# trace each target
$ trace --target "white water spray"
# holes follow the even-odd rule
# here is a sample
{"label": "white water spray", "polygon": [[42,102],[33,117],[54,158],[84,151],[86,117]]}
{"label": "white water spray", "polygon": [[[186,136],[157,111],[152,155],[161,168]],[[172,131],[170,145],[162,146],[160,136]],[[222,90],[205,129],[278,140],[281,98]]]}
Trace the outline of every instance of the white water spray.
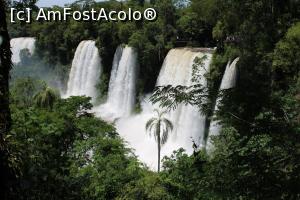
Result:
{"label": "white water spray", "polygon": [[35,48],[35,38],[29,37],[19,37],[21,38],[17,38],[11,39],[10,43],[12,48],[12,62],[16,64],[20,63],[21,62],[20,53],[22,50],[27,49],[29,50],[30,55],[33,55]]}
{"label": "white water spray", "polygon": [[88,40],[86,41],[82,41],[77,48],[75,54],[72,64],[72,67],[70,72],[69,79],[67,87],[66,97],[75,96],[83,96],[83,95],[87,96],[92,97],[93,103],[97,97],[97,91],[96,86],[100,78],[102,71],[101,59],[99,56],[99,51],[95,45],[95,41]]}
{"label": "white water spray", "polygon": [[[168,142],[162,147],[161,153],[161,157],[170,156],[174,150],[178,150],[180,148],[184,148],[189,155],[193,152],[193,141],[199,146],[203,144],[205,123],[205,116],[202,116],[196,107],[180,105],[177,109],[166,117],[171,120],[175,129],[170,135]],[[129,144],[132,148],[136,150],[136,153],[141,161],[147,164],[150,168],[155,169],[157,165],[157,145],[154,138],[150,138],[145,129],[146,122],[155,115],[153,111],[155,107],[146,98],[142,103],[142,113],[126,118],[121,119],[117,121],[116,125],[118,132]],[[204,75],[208,69],[212,58],[212,49],[200,49],[180,48],[178,49],[174,49],[169,52],[165,60],[157,81],[157,86],[170,85],[182,85],[189,86],[193,84],[191,80],[192,78],[192,66],[196,57],[200,57],[207,56],[207,58],[204,62],[204,67],[201,71],[201,75]],[[206,85],[206,80],[203,78],[201,84]]]}

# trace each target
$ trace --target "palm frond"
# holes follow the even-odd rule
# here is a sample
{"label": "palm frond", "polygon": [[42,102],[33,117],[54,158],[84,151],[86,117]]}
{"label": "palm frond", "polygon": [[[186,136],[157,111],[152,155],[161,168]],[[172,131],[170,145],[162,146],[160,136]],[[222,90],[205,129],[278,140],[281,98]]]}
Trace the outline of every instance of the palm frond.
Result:
{"label": "palm frond", "polygon": [[161,145],[164,145],[167,141],[169,137],[169,133],[166,127],[165,128],[163,131],[163,133],[161,139]]}
{"label": "palm frond", "polygon": [[162,115],[166,113],[167,113],[167,111],[163,111],[161,112],[157,109],[153,110],[157,113],[158,117],[159,118],[156,118],[154,117],[147,121],[146,126],[146,131],[148,132],[150,136],[154,136],[155,141],[160,143],[159,145],[161,146],[165,144],[167,141],[169,137],[169,132],[172,131],[173,131],[173,126],[172,122],[168,119],[166,118],[162,118]]}
{"label": "palm frond", "polygon": [[146,131],[152,129],[150,128],[152,124],[156,121],[156,118],[151,118],[151,119],[147,121],[145,128],[146,128]]}
{"label": "palm frond", "polygon": [[172,122],[168,119],[167,118],[163,118],[162,121],[165,125],[165,129],[168,131],[171,130],[169,131],[173,131],[173,127],[174,129]]}
{"label": "palm frond", "polygon": [[152,123],[148,132],[148,133],[150,137],[154,137],[156,141],[156,135],[157,137],[156,133],[157,135],[157,124],[159,123],[156,122],[154,123]]}

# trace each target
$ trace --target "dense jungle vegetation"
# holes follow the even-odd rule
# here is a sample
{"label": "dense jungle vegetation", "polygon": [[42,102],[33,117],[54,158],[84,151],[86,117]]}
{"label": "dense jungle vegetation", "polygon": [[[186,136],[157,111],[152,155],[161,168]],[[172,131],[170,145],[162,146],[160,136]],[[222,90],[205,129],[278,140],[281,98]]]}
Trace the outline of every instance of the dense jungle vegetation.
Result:
{"label": "dense jungle vegetation", "polygon": [[[6,23],[3,18],[4,0],[0,0],[0,30],[2,38],[0,53],[0,106],[0,141],[1,199],[63,200],[88,199],[147,200],[177,199],[218,200],[300,200],[300,0],[155,0],[147,1],[139,0],[94,2],[89,0],[80,0],[70,6],[75,9],[105,8],[109,10],[125,10],[129,7],[138,10],[143,10],[148,7],[154,7],[158,13],[158,19],[153,22],[142,21],[136,22],[78,22],[70,20],[66,22],[57,22],[9,23],[9,6],[15,6],[21,9],[29,6],[36,10],[36,0],[25,0],[7,5],[7,17],[8,33],[11,38],[29,36],[37,38],[36,55],[28,61],[25,55],[20,66],[13,66],[9,95],[6,87],[10,65],[7,47]],[[219,86],[227,61],[239,57],[237,87],[223,92],[222,107],[216,115],[223,127],[221,134],[213,138],[214,148],[211,152],[196,149],[193,155],[187,155],[183,149],[176,150],[173,155],[163,159],[161,173],[155,173],[139,162],[134,153],[119,136],[114,127],[96,118],[88,112],[93,107],[88,97],[72,97],[68,99],[60,99],[56,91],[50,88],[52,78],[44,77],[45,72],[54,74],[50,77],[58,77],[58,82],[65,83],[72,59],[77,46],[81,41],[87,39],[96,40],[103,60],[104,72],[99,90],[104,93],[107,88],[114,51],[119,44],[129,44],[138,50],[141,67],[138,84],[139,95],[153,91],[156,79],[165,56],[170,48],[187,46],[196,47],[217,47],[211,68],[207,75],[209,83],[208,101],[214,102],[218,95]],[[201,101],[195,102],[199,108],[212,116],[212,106],[202,105]],[[28,77],[31,71],[37,71],[36,77]],[[185,95],[186,100],[193,97],[188,91]],[[10,98],[10,114],[6,103]],[[62,10],[62,7],[53,7],[54,10]]]}

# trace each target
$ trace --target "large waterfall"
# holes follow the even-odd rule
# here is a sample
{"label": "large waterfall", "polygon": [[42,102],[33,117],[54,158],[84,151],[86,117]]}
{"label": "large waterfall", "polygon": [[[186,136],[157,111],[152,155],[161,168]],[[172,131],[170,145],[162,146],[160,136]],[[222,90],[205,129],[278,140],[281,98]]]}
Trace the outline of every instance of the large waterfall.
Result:
{"label": "large waterfall", "polygon": [[99,51],[95,45],[95,41],[88,40],[86,41],[82,41],[77,48],[72,64],[72,66],[69,77],[67,88],[66,97],[75,96],[79,96],[83,95],[91,97],[94,101],[97,96],[97,91],[96,86],[100,78],[102,70],[101,59],[99,56]]}
{"label": "large waterfall", "polygon": [[20,62],[21,60],[20,56],[20,52],[25,49],[28,49],[31,56],[32,55],[33,55],[35,48],[35,38],[29,37],[19,37],[21,38],[17,38],[11,39],[10,43],[12,48],[12,62],[16,64]]}
{"label": "large waterfall", "polygon": [[[170,135],[168,142],[162,147],[161,153],[162,157],[171,155],[173,151],[183,147],[190,155],[193,151],[193,141],[200,146],[204,143],[203,139],[204,139],[205,116],[202,116],[196,107],[181,105],[176,110],[167,116],[172,122],[174,126],[174,131]],[[153,110],[157,106],[152,106],[147,97],[142,103],[142,113],[126,118],[118,120],[116,124],[118,132],[128,142],[131,147],[135,149],[137,154],[141,161],[146,163],[150,168],[155,169],[157,162],[157,146],[154,138],[150,138],[145,129],[146,122],[154,116]],[[208,56],[204,63],[206,67],[201,69],[201,76],[205,73],[209,66],[212,58],[212,49],[202,49],[180,48],[171,50],[166,57],[157,81],[157,86],[170,85],[183,85],[188,86],[193,84],[191,81],[193,68],[192,66],[196,57]],[[206,85],[206,80],[202,78],[202,84]]]}
{"label": "large waterfall", "polygon": [[138,61],[137,52],[131,47],[127,46],[125,47],[119,46],[116,51],[114,58],[109,86],[108,99],[106,103],[102,105],[95,109],[98,115],[104,119],[108,121],[113,121],[121,117],[128,117],[131,113],[133,109],[135,104],[136,88],[136,76],[138,68]]}
{"label": "large waterfall", "polygon": [[[220,91],[232,88],[234,88],[236,85],[237,72],[237,68],[236,66],[239,60],[239,58],[236,58],[232,63],[228,62],[226,69],[224,73],[220,87]],[[221,127],[218,120],[213,120],[211,123],[209,131],[209,136],[214,136],[218,135],[220,131]],[[216,113],[220,108],[221,101],[221,97],[218,97],[216,101],[215,110],[214,108],[214,113]],[[210,149],[212,146],[210,137],[209,137],[207,143],[207,149]]]}

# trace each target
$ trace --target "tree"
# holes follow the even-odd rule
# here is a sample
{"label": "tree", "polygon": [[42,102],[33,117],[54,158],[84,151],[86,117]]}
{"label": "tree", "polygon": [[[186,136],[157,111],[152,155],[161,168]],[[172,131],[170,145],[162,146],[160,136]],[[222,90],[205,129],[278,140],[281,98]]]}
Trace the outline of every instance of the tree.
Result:
{"label": "tree", "polygon": [[58,94],[54,90],[49,87],[45,87],[44,89],[35,96],[35,101],[38,107],[45,108],[49,108],[51,111],[55,102],[58,98]]}
{"label": "tree", "polygon": [[10,38],[7,30],[6,15],[6,4],[4,0],[0,0],[0,181],[0,189],[1,187],[0,195],[0,199],[7,199],[6,194],[8,190],[8,182],[10,178],[10,168],[8,162],[8,152],[6,148],[5,139],[4,139],[10,129],[11,123],[10,111],[9,106],[9,73],[12,65],[11,61]]}
{"label": "tree", "polygon": [[187,199],[207,200],[209,199],[218,200],[217,196],[213,193],[211,189],[207,187],[210,180],[206,177],[207,175],[206,169],[209,163],[209,158],[205,152],[206,151],[197,151],[195,148],[193,155],[189,156],[181,147],[178,151],[173,151],[173,154],[169,156],[165,156],[162,161],[162,166],[164,170],[160,174],[165,187],[172,196],[172,199],[176,200]]}
{"label": "tree", "polygon": [[19,9],[24,9],[29,7],[33,9],[33,10],[37,10],[39,8],[36,6],[36,2],[37,4],[38,0],[22,0],[14,1],[16,0],[10,2],[11,7],[12,6]]}
{"label": "tree", "polygon": [[273,72],[275,79],[275,84],[276,88],[285,90],[296,82],[299,75],[300,69],[300,44],[299,46],[300,40],[300,23],[297,23],[291,27],[287,32],[284,38],[277,43],[273,55]]}
{"label": "tree", "polygon": [[120,194],[116,200],[162,200],[160,199],[169,200],[174,200],[173,195],[172,193],[168,192],[168,190],[164,181],[160,178],[159,174],[158,174],[151,172],[145,172],[143,176],[144,177],[142,177],[136,181],[125,185],[124,189],[121,194]]}
{"label": "tree", "polygon": [[10,87],[10,103],[13,104],[19,108],[28,107],[32,106],[34,102],[34,97],[39,93],[46,87],[46,83],[45,82],[40,80],[27,77],[28,78],[19,78],[14,81],[13,79],[11,80],[13,83]]}
{"label": "tree", "polygon": [[[160,172],[160,152],[161,148],[167,141],[169,136],[169,132],[173,130],[173,125],[171,121],[166,118],[162,117],[167,113],[165,111],[161,112],[157,110],[154,111],[157,113],[157,117],[151,118],[146,124],[146,131],[148,131],[151,137],[153,135],[157,143],[158,147],[158,172]],[[162,136],[161,134],[162,132]]]}
{"label": "tree", "polygon": [[18,155],[18,162],[21,172],[14,186],[17,188],[9,199],[32,200],[38,199],[42,200],[53,199],[71,200],[72,199],[115,199],[121,192],[126,184],[132,184],[142,177],[146,169],[142,168],[136,157],[130,149],[126,147],[124,141],[118,135],[115,128],[111,125],[95,117],[91,113],[92,104],[90,102],[91,98],[77,96],[66,99],[58,99],[54,105],[53,110],[43,109],[33,106],[19,108],[11,103],[12,118],[13,122],[12,126],[11,135],[8,139],[11,153]]}

